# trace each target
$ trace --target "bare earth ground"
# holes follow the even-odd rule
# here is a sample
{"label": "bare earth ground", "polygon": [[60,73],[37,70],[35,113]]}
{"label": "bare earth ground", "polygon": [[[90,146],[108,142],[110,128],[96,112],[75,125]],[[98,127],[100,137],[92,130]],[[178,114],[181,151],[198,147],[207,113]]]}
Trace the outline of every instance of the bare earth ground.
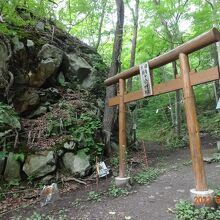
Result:
{"label": "bare earth ground", "polygon": [[[89,192],[96,189],[95,184],[91,184],[78,190],[61,195],[61,199],[52,204],[41,208],[38,203],[34,206],[21,209],[8,213],[0,218],[3,219],[17,219],[20,215],[20,219],[25,219],[30,216],[35,212],[49,216],[51,216],[55,219],[62,219],[85,220],[120,220],[124,219],[147,220],[164,220],[175,219],[175,213],[174,215],[176,201],[180,199],[189,199],[189,189],[194,188],[194,182],[191,164],[189,163],[190,157],[188,148],[181,149],[171,152],[167,152],[161,146],[154,144],[148,144],[148,156],[151,163],[154,166],[166,169],[165,173],[158,177],[156,181],[148,185],[141,186],[136,183],[130,190],[130,195],[117,198],[108,197],[104,193],[100,202],[92,201],[87,200]],[[220,188],[220,165],[216,163],[205,164],[205,165],[208,182],[210,187]],[[205,156],[216,152],[216,140],[205,135],[202,139],[203,152]],[[113,178],[105,179],[100,182],[99,192],[106,192]]]}

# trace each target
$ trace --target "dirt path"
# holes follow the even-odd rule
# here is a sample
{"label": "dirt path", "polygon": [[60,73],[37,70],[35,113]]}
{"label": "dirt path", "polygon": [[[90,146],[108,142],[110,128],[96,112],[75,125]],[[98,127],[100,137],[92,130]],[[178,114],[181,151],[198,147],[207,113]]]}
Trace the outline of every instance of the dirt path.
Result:
{"label": "dirt path", "polygon": [[[193,175],[191,165],[189,161],[190,158],[188,148],[165,154],[156,166],[167,169],[165,173],[157,178],[151,185],[145,186],[136,185],[131,188],[131,193],[127,196],[116,198],[107,197],[106,195],[101,196],[101,202],[91,201],[87,201],[88,193],[96,187],[92,184],[86,188],[74,192],[67,195],[63,195],[59,201],[52,205],[41,208],[39,206],[33,207],[15,212],[8,216],[3,217],[2,219],[9,219],[13,216],[23,216],[19,219],[25,219],[24,216],[29,216],[33,214],[33,210],[38,213],[53,216],[57,219],[90,220],[120,220],[124,219],[147,220],[164,220],[175,219],[175,215],[171,212],[174,210],[176,201],[180,199],[189,199],[189,189],[194,187]],[[220,165],[217,163],[205,164],[209,187],[220,188]],[[216,151],[214,142],[203,138],[204,148],[204,155],[209,155]],[[110,180],[103,180],[100,184],[100,192],[106,191],[110,183]]]}

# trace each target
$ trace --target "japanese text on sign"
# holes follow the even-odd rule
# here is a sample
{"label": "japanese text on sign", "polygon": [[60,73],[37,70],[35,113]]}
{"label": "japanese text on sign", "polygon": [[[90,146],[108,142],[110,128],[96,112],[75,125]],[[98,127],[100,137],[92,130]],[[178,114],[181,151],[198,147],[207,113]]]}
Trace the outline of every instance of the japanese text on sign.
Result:
{"label": "japanese text on sign", "polygon": [[145,63],[144,63],[139,66],[140,68],[141,83],[144,97],[149,96],[151,96],[153,93],[152,89],[152,85],[150,71],[148,62],[147,62]]}

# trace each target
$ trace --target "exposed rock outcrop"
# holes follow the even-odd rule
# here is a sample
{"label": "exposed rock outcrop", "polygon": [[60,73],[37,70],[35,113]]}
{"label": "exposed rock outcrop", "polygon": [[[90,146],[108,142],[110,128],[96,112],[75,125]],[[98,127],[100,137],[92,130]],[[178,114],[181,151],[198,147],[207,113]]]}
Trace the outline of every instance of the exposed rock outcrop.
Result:
{"label": "exposed rock outcrop", "polygon": [[24,164],[23,169],[27,176],[34,179],[34,178],[38,178],[43,177],[55,171],[56,167],[56,159],[55,155],[53,151],[48,151],[50,152],[41,152],[37,154],[27,156],[27,157]]}
{"label": "exposed rock outcrop", "polygon": [[[30,178],[45,178],[45,182],[50,181],[45,177],[54,173],[59,169],[59,163],[57,160],[63,161],[66,169],[70,171],[71,175],[82,176],[86,176],[91,168],[89,154],[96,151],[101,146],[102,138],[100,134],[101,121],[104,107],[105,87],[103,82],[106,77],[107,67],[104,63],[101,57],[94,49],[57,27],[52,23],[39,20],[33,25],[14,27],[14,32],[13,36],[0,35],[0,108],[5,116],[4,123],[0,124],[2,135],[0,150],[2,150],[3,143],[8,152],[21,152],[24,154],[25,158],[24,164],[12,159],[11,153],[7,159],[6,165],[0,165],[0,171],[3,171],[5,180],[14,179],[20,179],[20,174],[24,173]],[[1,103],[9,104],[7,108],[1,106]],[[80,149],[84,153],[84,157],[78,153]],[[11,164],[15,164],[11,170]]]}
{"label": "exposed rock outcrop", "polygon": [[21,167],[19,162],[16,159],[14,153],[10,152],[8,156],[6,165],[4,173],[4,179],[7,181],[15,180],[19,181],[21,179],[20,174],[20,167]]}
{"label": "exposed rock outcrop", "polygon": [[72,174],[76,176],[78,176],[83,177],[87,175],[91,167],[90,165],[89,156],[82,154],[79,153],[75,155],[72,153],[65,153],[63,157],[63,163],[66,170],[68,171]]}

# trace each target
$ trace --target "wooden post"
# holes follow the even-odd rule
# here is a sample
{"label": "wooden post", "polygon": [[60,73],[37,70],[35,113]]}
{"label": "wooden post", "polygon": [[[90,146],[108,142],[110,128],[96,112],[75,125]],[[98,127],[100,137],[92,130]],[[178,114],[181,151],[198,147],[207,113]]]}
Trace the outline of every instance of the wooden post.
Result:
{"label": "wooden post", "polygon": [[119,95],[120,99],[119,108],[119,177],[121,177],[121,178],[125,177],[125,172],[126,154],[126,116],[124,99],[125,87],[125,80],[123,79],[119,79]]}
{"label": "wooden post", "polygon": [[184,104],[188,130],[189,135],[190,147],[193,169],[195,178],[196,188],[197,191],[206,191],[207,189],[207,185],[205,173],[202,153],[201,148],[201,144],[199,131],[199,127],[197,119],[195,101],[194,95],[190,80],[190,68],[189,64],[188,57],[185,53],[180,53],[179,57],[180,61],[180,66],[183,83]]}

